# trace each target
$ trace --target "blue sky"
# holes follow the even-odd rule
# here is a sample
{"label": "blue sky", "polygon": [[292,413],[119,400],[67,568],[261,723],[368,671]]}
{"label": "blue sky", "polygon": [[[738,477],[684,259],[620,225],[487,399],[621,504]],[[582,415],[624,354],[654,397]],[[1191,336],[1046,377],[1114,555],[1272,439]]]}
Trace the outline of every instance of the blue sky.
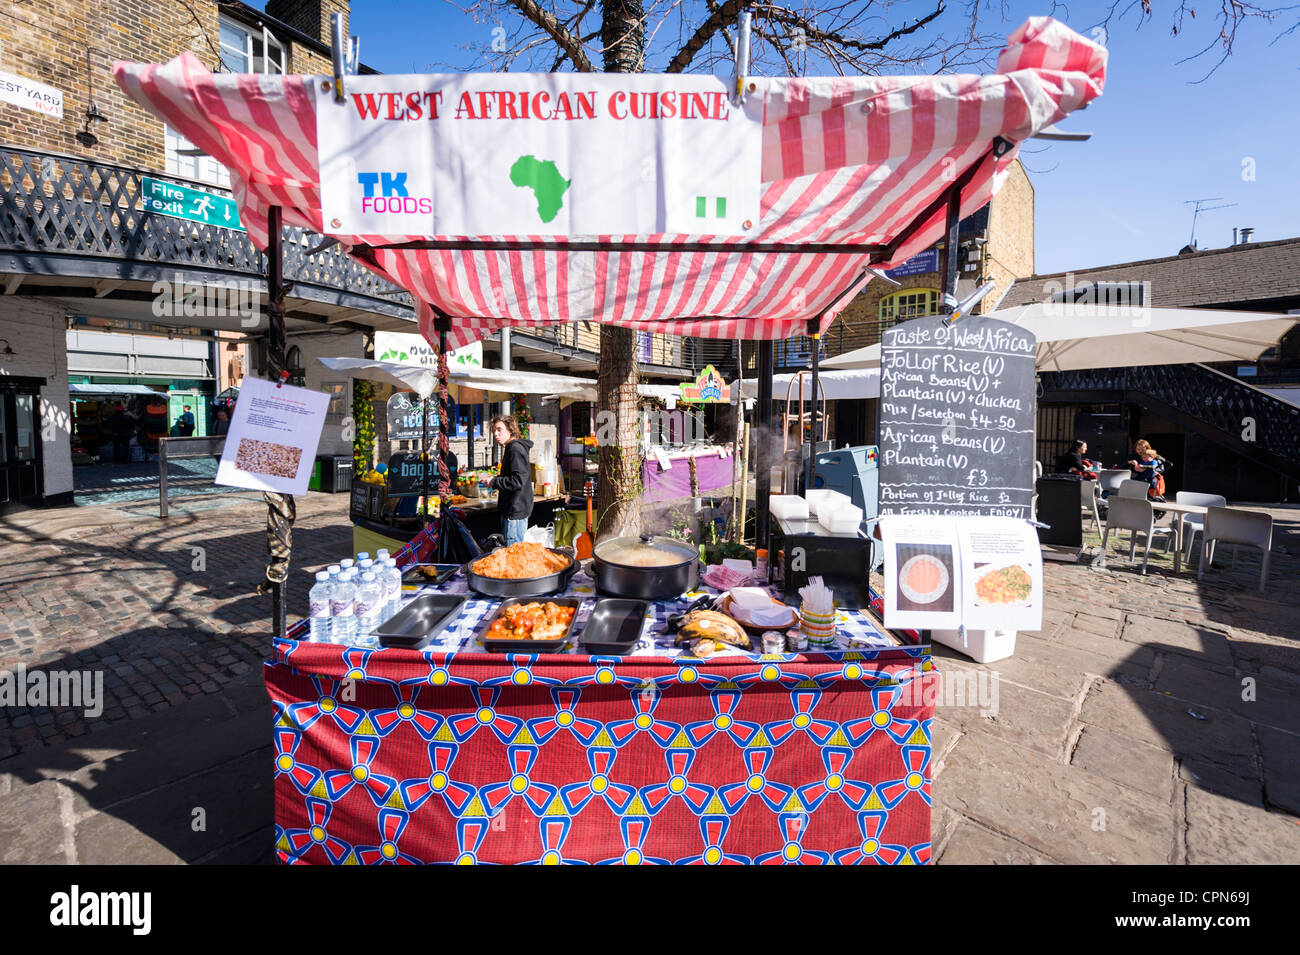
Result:
{"label": "blue sky", "polygon": [[[1036,191],[1036,272],[1048,273],[1175,254],[1190,238],[1193,210],[1184,200],[1215,197],[1236,206],[1201,214],[1195,230],[1201,249],[1231,245],[1233,226],[1254,227],[1254,242],[1300,236],[1300,30],[1278,37],[1300,19],[1300,8],[1282,14],[1275,23],[1248,22],[1239,31],[1232,56],[1205,78],[1220,57],[1213,4],[1204,7],[1198,20],[1186,20],[1181,36],[1171,36],[1173,3],[1153,0],[1153,18],[1140,24],[1137,3],[1112,21],[1103,41],[1110,53],[1106,93],[1090,107],[1066,119],[1062,127],[1094,133],[1086,143],[1028,143],[1021,153]],[[494,27],[514,28],[519,20],[513,12],[492,10],[479,21],[445,0],[353,0],[351,30],[361,38],[362,61],[384,72],[450,71],[475,67],[477,53],[491,46]],[[1012,0],[982,13],[981,30],[1003,39],[1030,14],[1052,14],[1085,36],[1103,37],[1095,32],[1109,6],[1099,1],[1061,6]],[[966,3],[953,7],[927,28],[929,36],[957,37],[966,33]],[[909,2],[890,6],[884,15],[892,24],[928,12],[933,4]],[[678,28],[675,20],[659,33],[658,50],[676,49]],[[651,56],[651,68],[662,69],[668,55]],[[1177,63],[1208,46],[1210,52],[1190,62]]]}

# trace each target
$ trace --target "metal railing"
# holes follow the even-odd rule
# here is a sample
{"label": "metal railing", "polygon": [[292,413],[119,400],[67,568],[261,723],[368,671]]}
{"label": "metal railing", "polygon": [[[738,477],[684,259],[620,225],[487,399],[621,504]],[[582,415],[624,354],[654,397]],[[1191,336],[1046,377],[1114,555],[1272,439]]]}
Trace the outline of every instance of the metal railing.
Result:
{"label": "metal railing", "polygon": [[[265,255],[255,248],[244,232],[144,211],[142,179],[147,176],[228,196],[230,190],[154,172],[82,158],[0,146],[0,251],[40,257],[28,259],[31,272],[78,274],[68,259],[114,264],[116,278],[132,278],[119,268],[122,261],[261,278],[265,273]],[[408,292],[387,282],[334,246],[313,255],[307,254],[322,238],[301,227],[288,227],[284,234],[285,277],[299,285],[316,286],[373,299],[386,311],[413,307]],[[102,274],[92,268],[86,274]]]}
{"label": "metal railing", "polygon": [[1133,392],[1149,396],[1214,429],[1223,441],[1246,453],[1258,450],[1275,459],[1269,463],[1293,477],[1300,476],[1300,408],[1205,365],[1186,364],[1122,368],[1090,369],[1041,374],[1044,392]]}

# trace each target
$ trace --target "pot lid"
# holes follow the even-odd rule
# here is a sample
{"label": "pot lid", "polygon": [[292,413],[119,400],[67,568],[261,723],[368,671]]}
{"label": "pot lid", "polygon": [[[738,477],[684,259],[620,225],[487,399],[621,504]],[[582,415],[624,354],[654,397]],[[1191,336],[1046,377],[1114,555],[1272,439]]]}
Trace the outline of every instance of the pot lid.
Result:
{"label": "pot lid", "polygon": [[645,534],[638,536],[625,536],[608,539],[597,544],[593,550],[593,555],[605,562],[640,568],[668,567],[683,564],[699,558],[698,550],[691,544],[669,537]]}

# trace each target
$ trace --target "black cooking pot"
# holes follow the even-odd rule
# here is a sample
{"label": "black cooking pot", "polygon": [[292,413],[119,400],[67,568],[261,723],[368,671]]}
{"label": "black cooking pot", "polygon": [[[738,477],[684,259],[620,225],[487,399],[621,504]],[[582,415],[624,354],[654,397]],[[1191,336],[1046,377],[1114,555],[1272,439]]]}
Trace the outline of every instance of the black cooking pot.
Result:
{"label": "black cooking pot", "polygon": [[534,578],[496,578],[484,576],[474,572],[472,565],[483,558],[476,558],[463,565],[468,587],[477,593],[488,596],[511,597],[543,596],[560,592],[566,589],[577,568],[577,563],[571,555],[549,547],[550,551],[569,560],[568,566],[550,574]]}
{"label": "black cooking pot", "polygon": [[671,538],[644,534],[639,537],[632,536],[612,538],[598,543],[594,548],[590,572],[600,593],[646,600],[658,600],[674,598],[697,586],[699,577],[699,554],[694,545]]}

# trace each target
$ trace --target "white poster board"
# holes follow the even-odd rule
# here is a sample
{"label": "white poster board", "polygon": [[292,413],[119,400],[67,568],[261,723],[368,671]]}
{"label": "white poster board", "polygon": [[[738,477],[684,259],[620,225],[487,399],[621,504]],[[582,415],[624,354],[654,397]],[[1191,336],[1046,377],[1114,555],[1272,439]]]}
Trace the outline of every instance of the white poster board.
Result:
{"label": "white poster board", "polygon": [[323,234],[415,237],[533,235],[753,234],[759,224],[763,94],[750,95],[742,108],[731,103],[729,82],[710,76],[567,73],[493,73],[481,74],[348,76],[344,103],[336,103],[326,84],[315,83]]}
{"label": "white poster board", "polygon": [[1041,547],[1033,528],[1024,520],[998,517],[927,515],[890,515],[879,520],[884,546],[885,603],[884,624],[891,628],[953,630],[960,626],[983,630],[1040,630],[1043,604]]}
{"label": "white poster board", "polygon": [[233,412],[215,482],[219,484],[301,496],[307,491],[330,398],[329,394],[287,385],[280,386],[262,379],[247,377],[243,383]]}

